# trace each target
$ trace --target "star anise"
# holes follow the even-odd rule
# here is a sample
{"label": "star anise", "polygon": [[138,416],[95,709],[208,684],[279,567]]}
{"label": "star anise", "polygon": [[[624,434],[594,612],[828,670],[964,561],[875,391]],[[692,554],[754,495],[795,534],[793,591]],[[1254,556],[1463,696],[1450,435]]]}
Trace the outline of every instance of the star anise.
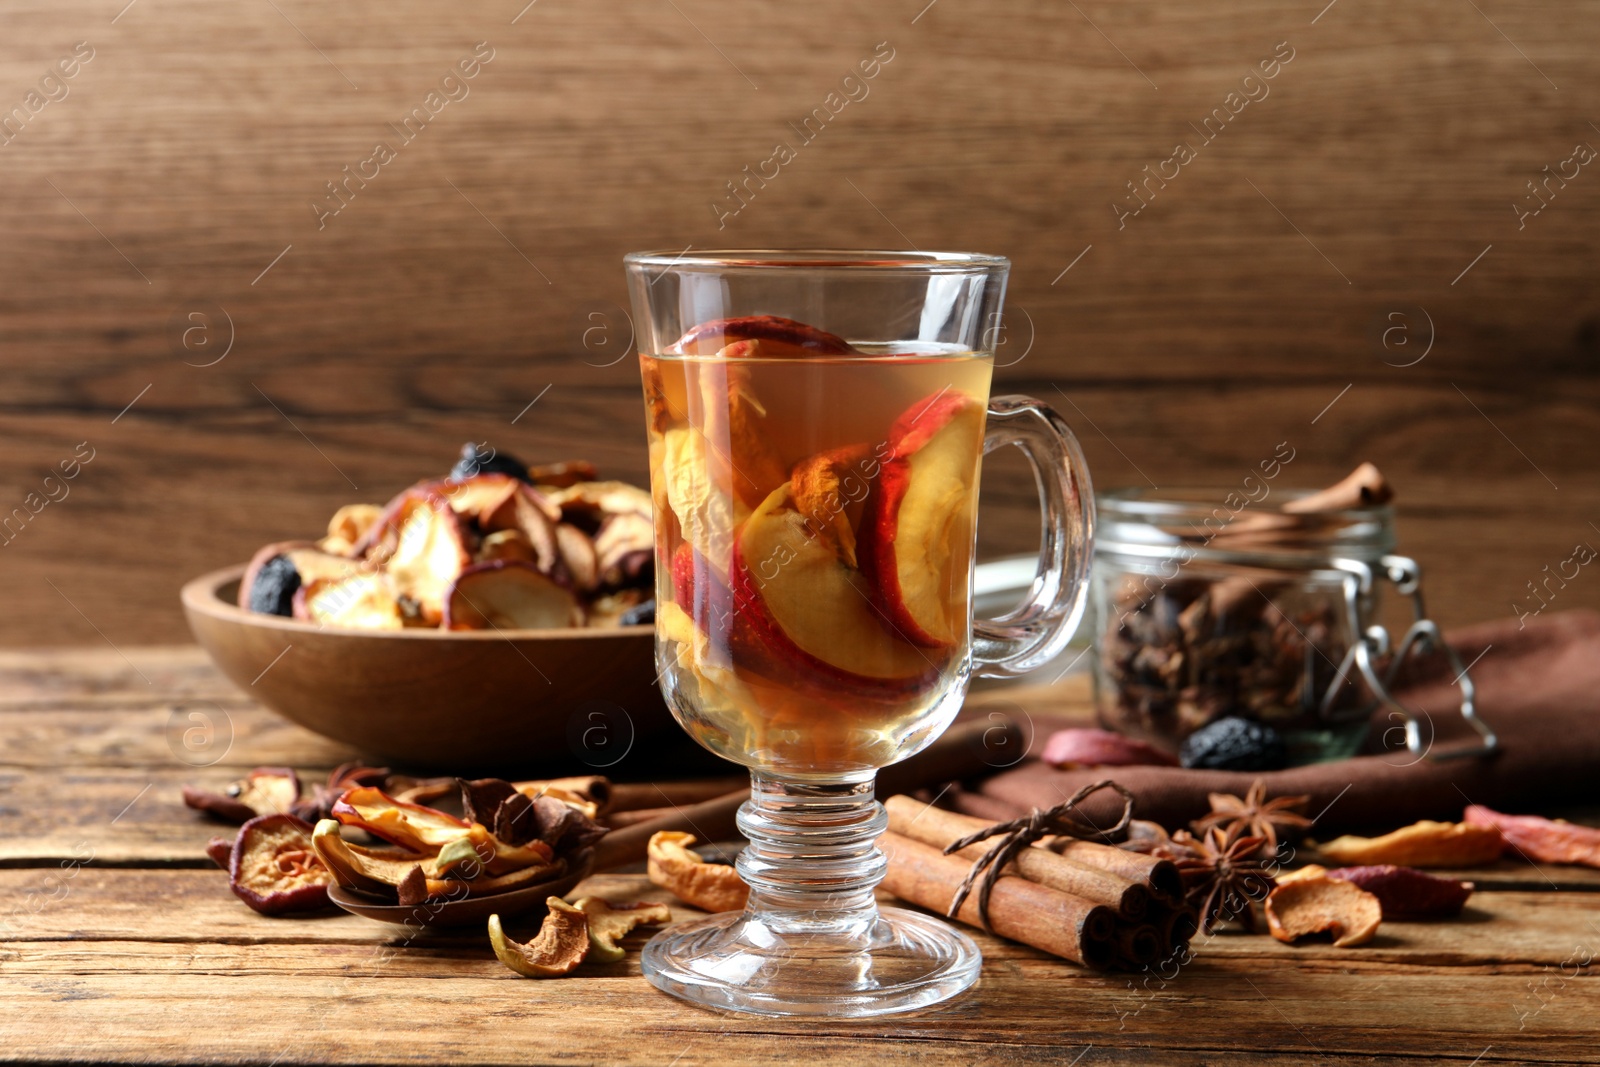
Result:
{"label": "star anise", "polygon": [[1212,828],[1220,828],[1227,832],[1237,830],[1240,834],[1262,838],[1266,856],[1276,855],[1280,837],[1288,837],[1312,825],[1312,821],[1301,814],[1309,800],[1308,796],[1282,796],[1267,800],[1265,780],[1257,778],[1244,798],[1220,793],[1209,794],[1212,811],[1192,824],[1193,831],[1202,835]]}
{"label": "star anise", "polygon": [[1175,842],[1160,824],[1145,820],[1131,820],[1128,830],[1128,838],[1118,846],[1123,849],[1152,856],[1159,859],[1175,860],[1195,855],[1191,849]]}
{"label": "star anise", "polygon": [[1251,903],[1263,899],[1277,883],[1261,862],[1260,850],[1266,839],[1258,836],[1241,836],[1239,831],[1212,827],[1200,838],[1181,830],[1173,835],[1173,842],[1191,851],[1193,855],[1174,860],[1184,880],[1187,900],[1198,908],[1202,932],[1208,933],[1222,922],[1238,919],[1251,931],[1256,928]]}
{"label": "star anise", "polygon": [[317,785],[311,795],[296,801],[291,810],[294,815],[314,824],[321,819],[328,818],[333,804],[346,790],[360,786],[375,786],[382,789],[390,775],[389,769],[366,766],[353,760],[340,765],[331,772],[326,783]]}

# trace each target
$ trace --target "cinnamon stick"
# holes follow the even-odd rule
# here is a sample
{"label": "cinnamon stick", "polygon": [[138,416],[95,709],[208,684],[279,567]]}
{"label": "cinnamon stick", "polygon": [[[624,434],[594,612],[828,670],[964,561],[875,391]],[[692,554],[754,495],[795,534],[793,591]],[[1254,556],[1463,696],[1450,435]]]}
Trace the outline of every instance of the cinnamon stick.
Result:
{"label": "cinnamon stick", "polygon": [[1099,867],[1144,884],[1156,895],[1173,904],[1182,903],[1184,895],[1182,880],[1175,865],[1170,861],[1098,843],[1062,837],[1045,838],[1045,847],[1051,851],[1082,864]]}
{"label": "cinnamon stick", "polygon": [[[1002,875],[996,882],[988,906],[989,927],[999,935],[1091,967],[1102,968],[1111,964],[1113,919],[1110,909],[1016,876]],[[959,858],[946,856],[936,848],[890,831],[878,841],[889,862],[883,887],[903,899],[943,914],[951,903],[970,866]],[[956,917],[970,925],[980,925],[976,894],[969,895]]]}
{"label": "cinnamon stick", "polygon": [[1162,914],[1153,916],[1163,944],[1169,953],[1178,951],[1181,947],[1186,946],[1198,931],[1198,914],[1196,909],[1186,906],[1169,908]]}
{"label": "cinnamon stick", "polygon": [[[995,760],[1022,749],[1022,731],[1011,721],[980,720],[950,728],[923,752],[885,770],[880,775],[879,793],[901,792],[969,777],[993,769]],[[737,837],[735,818],[740,805],[750,796],[747,786],[688,805],[676,801],[659,815],[612,830],[596,846],[595,870],[602,871],[645,861],[648,839],[659,830],[689,831],[706,843]],[[623,797],[630,803],[647,792],[671,794],[676,783],[661,783],[659,791],[655,785],[612,786],[611,801],[614,809]]]}
{"label": "cinnamon stick", "polygon": [[520,781],[513,783],[520,791],[528,791],[555,788],[576,794],[593,803],[600,814],[607,812],[612,806],[614,785],[602,774],[529,781]]}
{"label": "cinnamon stick", "polygon": [[1118,929],[1113,942],[1118,962],[1137,968],[1155,962],[1163,953],[1165,947],[1157,927],[1151,924],[1123,925]]}
{"label": "cinnamon stick", "polygon": [[611,802],[605,810],[610,813],[696,804],[728,794],[747,785],[749,776],[731,776],[674,781],[627,783],[611,783]]}
{"label": "cinnamon stick", "polygon": [[614,830],[644,822],[655,820],[673,814],[677,809],[670,806],[661,806],[609,812],[601,819],[610,829]]}
{"label": "cinnamon stick", "polygon": [[[1091,866],[1039,848],[1022,849],[1008,869],[1029,880],[1111,908],[1124,919],[1141,920],[1150,907],[1151,891],[1140,882],[1102,867]],[[931,806],[900,794],[885,801],[890,830],[941,849],[987,825],[984,821]],[[988,850],[989,842],[979,842],[954,854],[969,862],[979,859]]]}
{"label": "cinnamon stick", "polygon": [[736,815],[739,808],[750,796],[747,787],[697,804],[672,809],[661,816],[608,832],[595,846],[595,871],[604,871],[644,861],[649,839],[658,831],[673,830],[692,833],[705,844],[737,836]]}
{"label": "cinnamon stick", "polygon": [[1211,542],[1219,547],[1240,548],[1256,544],[1271,544],[1283,530],[1299,527],[1302,523],[1292,516],[1339,511],[1388,503],[1393,497],[1392,489],[1376,466],[1369,462],[1364,462],[1339,481],[1308,495],[1290,500],[1274,510],[1253,510],[1217,530]]}

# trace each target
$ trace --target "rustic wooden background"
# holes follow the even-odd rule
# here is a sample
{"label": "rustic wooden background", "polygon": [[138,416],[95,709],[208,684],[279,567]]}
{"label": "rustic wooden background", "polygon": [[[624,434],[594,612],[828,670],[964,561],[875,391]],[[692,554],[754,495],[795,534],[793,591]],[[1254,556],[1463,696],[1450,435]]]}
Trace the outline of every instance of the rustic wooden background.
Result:
{"label": "rustic wooden background", "polygon": [[[1581,541],[1600,546],[1597,242],[1600,175],[1583,168],[1520,227],[1513,205],[1582,143],[1600,145],[1600,2],[1229,0],[1225,3],[926,0],[752,4],[721,0],[413,2],[17,0],[0,4],[0,112],[21,106],[26,123],[0,150],[0,514],[20,505],[84,441],[95,458],[0,551],[0,643],[168,642],[186,639],[175,593],[186,576],[247,557],[260,542],[316,532],[340,502],[381,499],[420,476],[442,472],[468,438],[531,457],[589,456],[619,476],[644,477],[642,418],[627,342],[620,257],[628,249],[816,244],[980,250],[1014,259],[1003,386],[1051,399],[1077,424],[1100,484],[1234,485],[1281,440],[1298,450],[1287,479],[1314,486],[1369,458],[1399,486],[1403,545],[1427,565],[1435,613],[1448,624],[1502,615]],[[894,50],[864,99],[850,104],[720,231],[712,206],[743,166],[763,161],[880,41]],[[380,140],[483,40],[495,57],[323,230],[309,204]],[[1283,42],[1294,60],[1123,229],[1110,207]],[[988,553],[1026,548],[1033,535],[1031,489],[1007,460],[987,476],[983,536]],[[28,93],[80,41],[94,50],[61,97],[30,114]],[[1600,573],[1586,567],[1550,604],[1600,606]],[[206,321],[185,348],[171,327]]]}

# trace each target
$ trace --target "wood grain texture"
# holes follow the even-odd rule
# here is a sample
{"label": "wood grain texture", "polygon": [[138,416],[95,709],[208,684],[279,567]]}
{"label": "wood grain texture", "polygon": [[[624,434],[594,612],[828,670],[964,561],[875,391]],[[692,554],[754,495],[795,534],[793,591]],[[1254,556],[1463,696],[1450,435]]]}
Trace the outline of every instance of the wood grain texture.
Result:
{"label": "wood grain texture", "polygon": [[[537,457],[587,456],[621,477],[645,473],[636,376],[625,346],[620,255],[633,248],[820,244],[978,249],[1012,257],[1011,324],[999,382],[1057,403],[1079,429],[1100,484],[1231,485],[1280,439],[1301,450],[1295,483],[1313,486],[1371,458],[1401,490],[1403,545],[1429,568],[1436,614],[1450,624],[1507,614],[1528,583],[1600,531],[1600,481],[1594,477],[1600,309],[1591,281],[1600,179],[1585,168],[1520,228],[1511,204],[1594,133],[1586,103],[1600,91],[1600,4],[1338,2],[1112,3],[738,5],[726,0],[601,4],[213,4],[11,0],[0,50],[0,111],[22,105],[56,61],[86,40],[95,56],[0,149],[0,514],[10,513],[84,440],[96,458],[0,552],[3,644],[171,642],[185,637],[174,594],[185,577],[244,558],[264,541],[316,531],[339,502],[381,498],[444,467],[467,438]],[[722,229],[711,204],[771,149],[883,40],[895,58]],[[409,113],[480,40],[495,58],[321,228],[310,205]],[[1112,205],[1202,122],[1283,41],[1295,58],[1120,229]],[[1034,520],[1021,465],[997,459],[985,480],[984,549],[1027,550]],[[229,316],[233,345],[219,363],[224,328],[175,346],[168,324],[215,305]],[[1587,574],[1560,594],[1564,605],[1600,607],[1600,581]],[[1407,315],[1387,349],[1378,339],[1392,311]]]}
{"label": "wood grain texture", "polygon": [[[1600,952],[1591,914],[1596,872],[1555,868],[1512,889],[1512,864],[1470,873],[1480,886],[1459,921],[1387,924],[1367,947],[1285,946],[1265,936],[1228,932],[1195,942],[1195,959],[1174,974],[1101,975],[974,931],[985,957],[982,981],[971,993],[932,1011],[868,1023],[779,1021],[722,1016],[687,1007],[651,990],[639,974],[636,933],[627,959],[557,981],[528,983],[498,965],[481,936],[409,931],[340,913],[297,919],[262,918],[238,901],[199,851],[219,826],[180,806],[179,783],[221,784],[245,767],[270,761],[318,771],[346,754],[224,692],[196,649],[140,649],[121,659],[114,651],[0,652],[0,971],[0,1008],[9,1062],[509,1063],[786,1064],[801,1058],[839,1064],[1214,1064],[1272,1067],[1306,1063],[1600,1063],[1600,991],[1591,962]],[[170,704],[214,699],[237,726],[231,748],[211,768],[182,767],[167,749],[162,729]],[[1019,706],[1054,715],[1088,714],[1080,679],[1063,684],[986,690],[973,708]],[[612,900],[667,898],[637,873],[594,876],[580,889]],[[698,914],[674,904],[675,919]]]}

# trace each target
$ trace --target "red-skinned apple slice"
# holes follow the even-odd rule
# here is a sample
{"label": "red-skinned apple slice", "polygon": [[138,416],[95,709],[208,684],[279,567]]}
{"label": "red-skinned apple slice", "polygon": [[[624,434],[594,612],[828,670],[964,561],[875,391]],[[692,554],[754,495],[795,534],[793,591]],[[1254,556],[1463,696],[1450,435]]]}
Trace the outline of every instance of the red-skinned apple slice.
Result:
{"label": "red-skinned apple slice", "polygon": [[889,432],[890,453],[869,496],[858,533],[858,551],[862,569],[874,591],[876,601],[904,637],[927,647],[947,647],[960,639],[965,629],[966,592],[972,539],[972,507],[970,499],[983,446],[985,408],[969,395],[948,391],[918,402],[901,415]]}
{"label": "red-skinned apple slice", "polygon": [[938,670],[929,654],[897,637],[870,600],[860,573],[846,565],[829,545],[808,534],[805,516],[794,508],[788,483],[769,496],[744,524],[735,543],[731,582],[736,616],[765,653],[781,665],[784,674],[803,680],[809,675],[830,686],[872,695],[888,695],[912,691],[930,682]]}
{"label": "red-skinned apple slice", "polygon": [[511,629],[557,629],[583,625],[583,612],[577,600],[569,590],[543,574],[533,565],[522,561],[499,560],[470,566],[456,579],[447,598],[443,626],[450,630]]}
{"label": "red-skinned apple slice", "polygon": [[855,351],[845,340],[810,325],[790,319],[771,315],[759,315],[707,321],[688,330],[669,350],[674,353],[692,355],[712,355],[735,341],[762,341],[759,355],[773,357],[850,354]]}

